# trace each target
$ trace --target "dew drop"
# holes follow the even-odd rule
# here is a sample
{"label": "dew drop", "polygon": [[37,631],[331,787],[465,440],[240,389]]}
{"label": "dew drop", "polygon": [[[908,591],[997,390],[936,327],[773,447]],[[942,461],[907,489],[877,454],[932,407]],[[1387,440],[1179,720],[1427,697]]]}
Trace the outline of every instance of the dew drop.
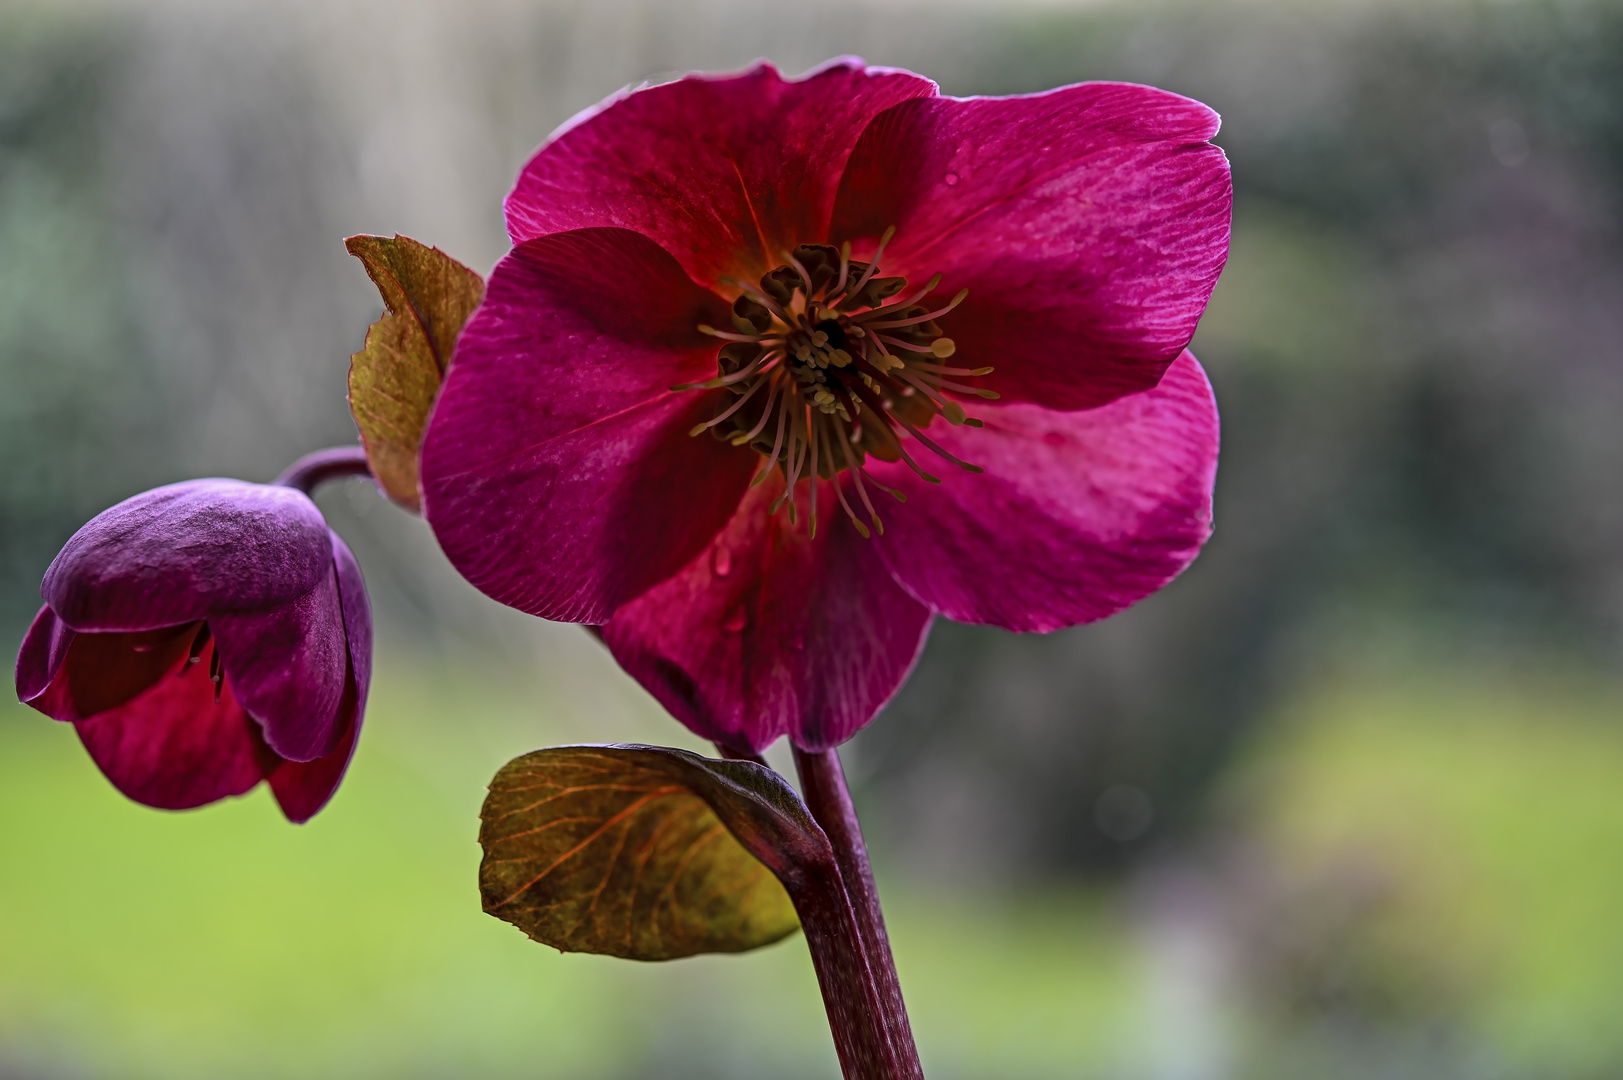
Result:
{"label": "dew drop", "polygon": [[724,545],[719,545],[713,550],[712,561],[713,571],[716,576],[724,578],[730,575],[733,565],[731,551]]}
{"label": "dew drop", "polygon": [[944,181],[947,186],[956,186],[959,181],[959,175],[955,172],[950,171],[945,174]]}
{"label": "dew drop", "polygon": [[743,607],[738,607],[721,622],[722,629],[736,633],[742,631],[747,623],[747,613]]}

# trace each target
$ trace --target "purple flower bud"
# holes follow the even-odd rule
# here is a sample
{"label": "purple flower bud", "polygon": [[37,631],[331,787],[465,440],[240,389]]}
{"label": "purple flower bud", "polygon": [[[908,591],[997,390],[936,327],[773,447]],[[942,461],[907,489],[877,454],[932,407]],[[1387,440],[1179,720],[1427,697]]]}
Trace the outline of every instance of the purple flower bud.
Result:
{"label": "purple flower bud", "polygon": [[295,488],[209,478],[166,486],[136,496],[98,515],[73,536],[47,570],[41,589],[45,602],[23,642],[15,670],[19,699],[57,720],[72,722],[94,761],[121,792],[148,806],[183,810],[247,791],[264,778],[288,819],[303,823],[326,804],[344,774],[361,726],[371,669],[371,617],[364,584],[354,557],[307,496]]}

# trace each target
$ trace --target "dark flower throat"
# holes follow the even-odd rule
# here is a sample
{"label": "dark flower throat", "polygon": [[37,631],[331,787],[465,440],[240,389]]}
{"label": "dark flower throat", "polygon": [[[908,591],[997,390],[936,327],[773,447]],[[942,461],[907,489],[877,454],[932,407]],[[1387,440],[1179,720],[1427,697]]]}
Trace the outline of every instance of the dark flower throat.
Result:
{"label": "dark flower throat", "polygon": [[[787,501],[791,523],[797,521],[796,489],[800,479],[834,479],[845,470],[874,530],[884,531],[868,490],[870,486],[905,501],[903,494],[878,482],[863,466],[869,454],[885,462],[903,461],[929,483],[940,482],[916,463],[901,440],[904,433],[954,466],[979,473],[922,433],[938,414],[954,425],[982,426],[950,394],[996,399],[997,393],[953,380],[985,376],[992,368],[967,369],[942,365],[956,350],[936,321],[964,302],[967,289],[936,309],[920,302],[939,285],[939,274],[909,296],[905,278],[876,276],[881,255],[894,230],[887,230],[871,263],[850,259],[851,246],[801,245],[783,255],[787,261],[762,277],[758,285],[729,281],[741,290],[732,308],[732,333],[701,324],[699,331],[729,342],[718,351],[718,377],[673,390],[728,388],[734,396],[713,419],[694,428],[695,435],[707,430],[739,447],[749,445],[766,459],[751,485],[759,484],[775,469],[784,475],[787,487],[770,509],[774,513]],[[833,485],[835,495],[861,536],[871,535],[838,482]],[[816,535],[818,483],[810,483],[809,528]]]}

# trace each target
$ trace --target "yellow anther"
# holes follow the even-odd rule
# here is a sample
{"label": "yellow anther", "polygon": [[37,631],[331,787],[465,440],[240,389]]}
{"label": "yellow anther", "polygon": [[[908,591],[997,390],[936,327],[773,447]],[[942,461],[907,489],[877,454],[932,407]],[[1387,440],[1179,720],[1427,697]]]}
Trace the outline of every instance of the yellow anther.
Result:
{"label": "yellow anther", "polygon": [[930,352],[939,359],[945,359],[951,357],[956,352],[956,346],[952,339],[945,337],[935,339],[931,344]]}

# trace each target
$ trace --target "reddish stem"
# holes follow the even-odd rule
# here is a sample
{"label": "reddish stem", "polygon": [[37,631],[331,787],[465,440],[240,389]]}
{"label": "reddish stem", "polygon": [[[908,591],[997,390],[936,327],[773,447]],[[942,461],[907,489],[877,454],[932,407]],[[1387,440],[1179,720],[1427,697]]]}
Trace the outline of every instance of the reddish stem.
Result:
{"label": "reddish stem", "polygon": [[[868,947],[862,910],[851,891],[841,849],[847,845],[826,830],[815,806],[808,806],[829,843],[831,863],[810,876],[812,883],[783,879],[795,903],[818,977],[846,1080],[870,1076],[880,1080],[922,1080],[905,1014],[900,1014],[904,1039],[898,1041]],[[739,751],[717,742],[716,747],[723,758],[749,761],[770,768],[760,754]],[[797,762],[804,785],[807,770],[796,750]],[[864,867],[867,857],[861,850],[860,832],[854,833]],[[843,773],[839,778],[839,790],[844,792]],[[894,1007],[900,1008],[900,996],[897,990]],[[850,811],[850,825],[855,828],[854,811]],[[870,877],[868,895],[874,896]],[[896,985],[892,964],[891,985]],[[887,943],[885,961],[890,963]],[[878,934],[884,933],[881,919]]]}
{"label": "reddish stem", "polygon": [[853,911],[867,961],[874,983],[900,1080],[923,1080],[923,1075],[900,987],[868,855],[837,752],[832,749],[815,753],[796,748],[794,754],[805,802],[832,845]]}
{"label": "reddish stem", "polygon": [[371,476],[372,472],[363,449],[359,447],[337,447],[313,452],[298,459],[273,481],[271,485],[291,487],[309,495],[321,484],[329,480],[351,476]]}
{"label": "reddish stem", "polygon": [[845,1080],[898,1080],[907,1075],[900,1069],[883,1017],[883,1011],[864,954],[858,922],[844,888],[837,861],[830,859],[826,864],[810,866],[784,880],[796,909],[818,981]]}

